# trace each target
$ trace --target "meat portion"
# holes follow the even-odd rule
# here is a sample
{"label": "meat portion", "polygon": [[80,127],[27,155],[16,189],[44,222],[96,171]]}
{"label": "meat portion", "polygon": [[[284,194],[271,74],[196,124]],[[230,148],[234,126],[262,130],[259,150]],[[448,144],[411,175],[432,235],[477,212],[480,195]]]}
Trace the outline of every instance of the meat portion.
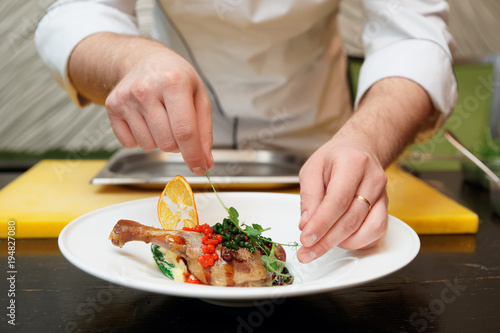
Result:
{"label": "meat portion", "polygon": [[[166,230],[143,225],[137,222],[129,220],[120,220],[115,225],[109,237],[112,243],[116,246],[122,247],[126,243],[130,241],[141,241],[147,243],[153,243],[173,252],[184,259],[190,272],[202,283],[217,286],[242,286],[249,287],[268,286],[272,284],[273,276],[266,268],[261,258],[262,252],[258,250],[252,253],[245,248],[240,248],[236,250],[230,250],[220,244],[217,245],[215,250],[220,259],[215,261],[213,266],[205,268],[198,262],[198,257],[203,254],[201,247],[203,234],[198,232],[178,230]],[[284,251],[281,247],[281,256],[280,260],[284,260]],[[225,256],[228,260],[221,259]]]}

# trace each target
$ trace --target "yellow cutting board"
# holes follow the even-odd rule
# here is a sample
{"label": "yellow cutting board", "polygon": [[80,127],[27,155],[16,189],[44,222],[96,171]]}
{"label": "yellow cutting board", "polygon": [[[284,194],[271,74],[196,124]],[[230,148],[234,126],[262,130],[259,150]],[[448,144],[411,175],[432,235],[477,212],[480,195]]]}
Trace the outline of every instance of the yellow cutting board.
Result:
{"label": "yellow cutting board", "polygon": [[[0,237],[5,238],[8,234],[8,226],[15,223],[15,238],[46,238],[57,237],[65,225],[79,216],[99,208],[126,201],[150,197],[158,197],[162,191],[143,190],[111,185],[93,185],[89,182],[106,164],[106,160],[44,160],[34,166],[0,191]],[[389,213],[409,224],[419,234],[435,233],[476,233],[478,226],[478,215],[448,198],[413,176],[395,167],[388,168],[389,182],[387,187],[389,198]],[[285,191],[291,193],[298,193],[298,188]]]}
{"label": "yellow cutting board", "polygon": [[1,224],[0,237],[5,238],[7,233],[7,226],[10,220],[15,220],[15,238],[46,238],[57,237],[66,224],[79,216],[99,208],[130,200],[159,196],[156,192],[144,190],[138,190],[117,186],[99,186],[90,184],[90,180],[105,166],[106,160],[42,160],[5,187],[0,192],[0,220]]}
{"label": "yellow cutting board", "polygon": [[421,180],[406,172],[395,165],[391,165],[386,171],[389,179],[386,189],[388,194],[389,200],[388,213],[400,219],[409,225],[419,234],[470,234],[478,232],[479,219],[477,214],[444,195]]}

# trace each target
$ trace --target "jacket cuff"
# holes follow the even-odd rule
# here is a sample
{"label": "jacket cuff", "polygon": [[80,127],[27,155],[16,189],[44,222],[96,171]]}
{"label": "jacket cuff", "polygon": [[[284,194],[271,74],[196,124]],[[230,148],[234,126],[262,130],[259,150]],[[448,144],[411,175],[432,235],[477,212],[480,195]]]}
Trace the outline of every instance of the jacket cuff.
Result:
{"label": "jacket cuff", "polygon": [[79,95],[69,78],[67,67],[69,58],[75,46],[86,37],[98,32],[110,32],[133,35],[138,35],[137,21],[135,17],[122,12],[115,8],[104,4],[88,2],[63,2],[52,6],[38,24],[34,37],[37,49],[41,58],[58,84],[67,92],[73,102],[81,108],[90,102]]}
{"label": "jacket cuff", "polygon": [[453,72],[452,61],[448,53],[439,45],[433,41],[422,39],[409,39],[397,42],[381,49],[366,58],[361,69],[355,103],[355,109],[366,92],[375,82],[388,77],[401,77],[409,79],[420,85],[428,94],[436,111],[439,111],[436,123],[434,124],[435,128],[440,127],[446,120],[453,110],[458,96],[456,79]]}

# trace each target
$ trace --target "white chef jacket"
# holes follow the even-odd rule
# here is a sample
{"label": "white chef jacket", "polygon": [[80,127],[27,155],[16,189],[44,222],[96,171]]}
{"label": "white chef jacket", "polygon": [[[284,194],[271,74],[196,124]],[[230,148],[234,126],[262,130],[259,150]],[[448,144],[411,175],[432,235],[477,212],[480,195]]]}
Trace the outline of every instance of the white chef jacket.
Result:
{"label": "white chef jacket", "polygon": [[[347,119],[352,109],[346,67],[346,59],[343,53],[336,19],[340,0],[156,0],[153,36],[189,60],[198,71],[205,83],[213,105],[214,147],[290,149],[310,154],[334,134]],[[452,70],[451,37],[446,26],[449,5],[443,0],[363,0],[365,27],[363,33],[365,60],[362,65],[354,108],[372,84],[383,78],[396,76],[413,80],[426,90],[439,114],[438,126],[445,120],[454,107],[457,96],[456,81]],[[75,89],[68,77],[67,67],[68,59],[74,47],[84,38],[94,33],[103,31],[134,35],[138,34],[134,0],[60,0],[51,6],[40,22],[35,34],[35,41],[40,55],[57,81],[77,105],[82,106],[88,103]]]}

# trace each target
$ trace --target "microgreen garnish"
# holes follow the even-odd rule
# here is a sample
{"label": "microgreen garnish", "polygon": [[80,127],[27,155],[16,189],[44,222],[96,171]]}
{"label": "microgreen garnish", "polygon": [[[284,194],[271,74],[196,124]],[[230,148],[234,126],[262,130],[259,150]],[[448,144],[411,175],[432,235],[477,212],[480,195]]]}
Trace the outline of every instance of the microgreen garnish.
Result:
{"label": "microgreen garnish", "polygon": [[264,229],[258,224],[252,224],[252,226],[246,226],[245,231],[245,232],[247,235],[256,236],[256,237],[260,236],[262,232],[269,230],[270,230],[270,228]]}
{"label": "microgreen garnish", "polygon": [[[240,224],[238,211],[233,207],[226,207],[220,198],[210,178],[208,171],[205,174],[219,202],[228,214],[228,218],[240,232],[247,236],[252,243],[262,250],[264,254],[261,257],[268,271],[274,274],[274,284],[278,285],[291,283],[293,280],[286,267],[286,263],[283,261],[278,259],[275,254],[276,244],[296,248],[300,245],[296,242],[286,244],[274,242],[270,238],[262,236],[263,231],[271,230],[268,228],[264,228],[260,225],[255,223],[250,226],[244,223]],[[249,252],[255,252],[255,247],[250,247]]]}

